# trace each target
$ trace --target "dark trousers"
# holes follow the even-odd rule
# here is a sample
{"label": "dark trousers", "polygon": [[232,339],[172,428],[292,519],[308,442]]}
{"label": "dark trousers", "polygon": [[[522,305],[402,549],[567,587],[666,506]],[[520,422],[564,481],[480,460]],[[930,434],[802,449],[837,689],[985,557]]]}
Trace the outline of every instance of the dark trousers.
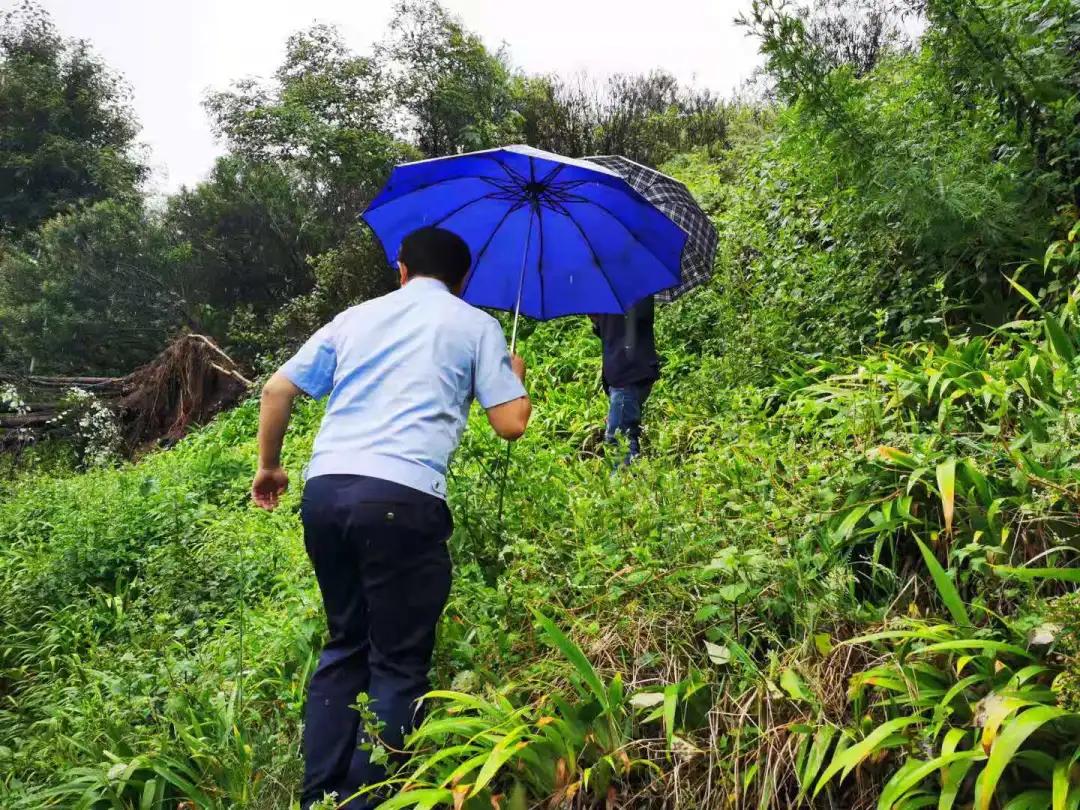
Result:
{"label": "dark trousers", "polygon": [[628,441],[628,454],[623,463],[628,463],[640,454],[640,442],[642,414],[644,405],[651,391],[652,382],[609,388],[608,392],[610,401],[605,440],[609,444],[615,444],[618,433],[625,435]]}
{"label": "dark trousers", "polygon": [[[306,483],[301,510],[306,548],[313,565],[324,602],[330,634],[309,687],[304,729],[305,773],[301,805],[305,808],[328,792],[336,791],[340,802],[365,785],[376,784],[386,776],[382,767],[370,762],[369,753],[358,748],[364,737],[358,712],[352,708],[360,693],[368,693],[371,709],[384,724],[379,736],[388,750],[401,750],[405,734],[419,722],[417,701],[429,688],[428,678],[438,619],[447,599],[451,580],[451,563],[446,544],[452,529],[451,515],[445,501],[407,487],[363,476],[330,475],[314,477]],[[370,807],[378,802],[368,795],[351,803],[350,808]]]}

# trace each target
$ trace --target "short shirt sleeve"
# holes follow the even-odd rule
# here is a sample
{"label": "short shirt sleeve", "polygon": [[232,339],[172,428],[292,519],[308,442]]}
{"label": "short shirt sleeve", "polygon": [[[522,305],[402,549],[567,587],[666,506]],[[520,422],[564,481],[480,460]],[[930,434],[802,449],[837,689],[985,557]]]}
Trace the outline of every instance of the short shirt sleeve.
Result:
{"label": "short shirt sleeve", "polygon": [[322,327],[280,368],[280,372],[288,378],[299,388],[314,398],[320,398],[332,390],[337,361],[337,355],[334,338],[335,321]]}
{"label": "short shirt sleeve", "polygon": [[476,398],[484,409],[488,409],[525,396],[527,391],[512,369],[506,341],[498,321],[486,318],[477,346],[474,373],[474,390]]}

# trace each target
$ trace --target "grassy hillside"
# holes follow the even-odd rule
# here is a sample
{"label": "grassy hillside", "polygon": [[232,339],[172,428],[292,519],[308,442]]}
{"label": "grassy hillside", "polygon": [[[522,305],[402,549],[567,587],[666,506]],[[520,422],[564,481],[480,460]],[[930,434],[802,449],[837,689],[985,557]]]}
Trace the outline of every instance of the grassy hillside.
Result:
{"label": "grassy hillside", "polygon": [[[501,447],[476,413],[453,469],[455,586],[441,626],[435,683],[444,691],[401,776],[411,787],[398,804],[490,806],[492,794],[516,808],[553,795],[570,804],[608,799],[620,806],[787,807],[820,789],[816,806],[868,807],[888,781],[895,798],[938,794],[942,767],[965,805],[976,797],[996,807],[1017,796],[1079,795],[1073,768],[1080,725],[1077,595],[1037,569],[1076,564],[1080,475],[1076,295],[1056,314],[1035,311],[990,335],[902,345],[805,367],[766,387],[726,387],[727,360],[688,353],[671,337],[715,291],[663,312],[667,370],[648,411],[647,458],[629,473],[613,476],[595,448],[604,410],[596,344],[581,321],[539,325],[524,339],[537,411],[529,436],[515,447],[502,527],[496,522]],[[255,457],[256,404],[251,401],[170,450],[125,467],[22,482],[0,505],[0,678],[4,807],[287,807],[300,773],[299,722],[305,685],[323,632],[318,594],[301,545],[297,485],[276,514],[250,508],[246,492]],[[319,419],[319,405],[307,403],[291,430],[285,461],[297,477]],[[1054,261],[1075,274],[1076,244],[1064,243]],[[1076,581],[1076,567],[1053,574]]]}

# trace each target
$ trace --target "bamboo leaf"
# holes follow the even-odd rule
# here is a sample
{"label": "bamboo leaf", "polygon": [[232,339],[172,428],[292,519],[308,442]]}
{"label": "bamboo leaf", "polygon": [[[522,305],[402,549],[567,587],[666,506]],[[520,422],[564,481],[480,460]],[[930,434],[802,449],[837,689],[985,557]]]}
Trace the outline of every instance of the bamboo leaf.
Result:
{"label": "bamboo leaf", "polygon": [[955,650],[973,649],[996,653],[1008,653],[1034,661],[1034,656],[1026,650],[1020,647],[1002,642],[978,639],[960,639],[931,644],[919,649],[919,653],[928,653]]}
{"label": "bamboo leaf", "polygon": [[522,725],[509,733],[493,747],[478,775],[469,796],[474,797],[488,784],[506,762],[530,743],[520,739],[528,730],[528,725]]}
{"label": "bamboo leaf", "polygon": [[563,654],[574,666],[591,691],[605,708],[609,708],[607,691],[594,668],[582,651],[549,619],[537,610],[533,609],[534,616],[549,638]]}
{"label": "bamboo leaf", "polygon": [[787,694],[794,699],[809,702],[814,702],[814,697],[797,671],[791,668],[786,668],[781,675],[780,684]]}
{"label": "bamboo leaf", "polygon": [[1006,281],[1019,293],[1037,309],[1041,311],[1041,307],[1034,295],[1023,286],[1009,276],[1005,276]]}
{"label": "bamboo leaf", "polygon": [[889,810],[898,802],[904,799],[911,790],[915,788],[925,779],[938,770],[944,770],[955,763],[963,761],[969,765],[977,761],[985,760],[986,756],[977,751],[966,751],[946,753],[929,761],[908,760],[912,766],[896,772],[883,789],[878,804],[878,810]]}
{"label": "bamboo leaf", "polygon": [[975,810],[989,810],[998,784],[1005,770],[1012,761],[1016,753],[1030,735],[1034,733],[1046,723],[1067,715],[1066,711],[1053,706],[1036,706],[1017,715],[1006,727],[994,743],[985,770],[976,784],[975,797]]}
{"label": "bamboo leaf", "polygon": [[1071,785],[1071,772],[1073,767],[1080,758],[1080,747],[1069,757],[1064,757],[1055,763],[1052,779],[1052,810],[1067,810],[1069,794]]}
{"label": "bamboo leaf", "polygon": [[399,793],[377,806],[377,810],[399,810],[403,808],[414,807],[422,803],[434,801],[438,803],[452,804],[454,800],[453,792],[449,789],[435,788],[426,788]]}
{"label": "bamboo leaf", "polygon": [[1013,567],[994,565],[991,569],[999,576],[1027,581],[1043,579],[1066,582],[1075,582],[1080,583],[1080,568],[1037,568]]}
{"label": "bamboo leaf", "polygon": [[880,446],[875,449],[878,456],[900,466],[913,471],[918,467],[918,463],[911,454],[894,447],[888,446]]}
{"label": "bamboo leaf", "polygon": [[863,740],[842,751],[838,751],[834,756],[832,761],[819,780],[814,793],[815,798],[835,774],[842,771],[841,782],[852,769],[875,750],[878,745],[897,732],[921,720],[919,716],[909,716],[894,719],[883,724],[875,729]]}
{"label": "bamboo leaf", "polygon": [[955,475],[956,459],[952,457],[938,465],[936,473],[940,496],[942,501],[944,520],[944,531],[945,535],[951,535],[954,512],[955,488]]}
{"label": "bamboo leaf", "polygon": [[1003,696],[991,691],[978,705],[976,711],[976,724],[983,727],[980,743],[984,751],[989,754],[1002,724],[1008,716],[1032,702],[1008,696]]}
{"label": "bamboo leaf", "polygon": [[667,745],[667,749],[670,753],[672,749],[675,721],[675,715],[677,706],[678,684],[671,684],[664,688],[663,699],[664,697],[663,719]]}
{"label": "bamboo leaf", "polygon": [[1055,354],[1067,362],[1071,362],[1076,356],[1076,350],[1071,339],[1065,331],[1060,322],[1052,315],[1048,313],[1044,316],[1044,326],[1051,347]]}
{"label": "bamboo leaf", "polygon": [[836,727],[831,725],[824,725],[818,729],[813,738],[807,758],[805,766],[800,775],[801,787],[797,801],[801,802],[821,769],[837,731]]}
{"label": "bamboo leaf", "polygon": [[914,538],[930,572],[931,576],[946,607],[957,625],[971,627],[972,623],[964,602],[951,579],[939,563],[931,550],[920,539]]}
{"label": "bamboo leaf", "polygon": [[1049,791],[1036,789],[1032,789],[1024,792],[1014,797],[1004,806],[1003,810],[1045,810],[1051,797]]}

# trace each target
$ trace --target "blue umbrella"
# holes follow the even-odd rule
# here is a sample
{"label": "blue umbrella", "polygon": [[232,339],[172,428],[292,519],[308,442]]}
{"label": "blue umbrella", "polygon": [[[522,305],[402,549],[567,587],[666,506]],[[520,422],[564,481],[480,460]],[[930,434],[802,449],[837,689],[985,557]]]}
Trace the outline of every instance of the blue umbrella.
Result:
{"label": "blue umbrella", "polygon": [[463,298],[474,305],[514,312],[513,348],[519,314],[542,320],[575,314],[624,313],[644,297],[681,284],[680,264],[687,234],[613,171],[596,164],[568,158],[526,146],[507,147],[399,165],[362,215],[379,239],[390,262],[395,262],[403,237],[420,226],[439,226],[459,234],[470,247],[474,261],[463,289]]}

